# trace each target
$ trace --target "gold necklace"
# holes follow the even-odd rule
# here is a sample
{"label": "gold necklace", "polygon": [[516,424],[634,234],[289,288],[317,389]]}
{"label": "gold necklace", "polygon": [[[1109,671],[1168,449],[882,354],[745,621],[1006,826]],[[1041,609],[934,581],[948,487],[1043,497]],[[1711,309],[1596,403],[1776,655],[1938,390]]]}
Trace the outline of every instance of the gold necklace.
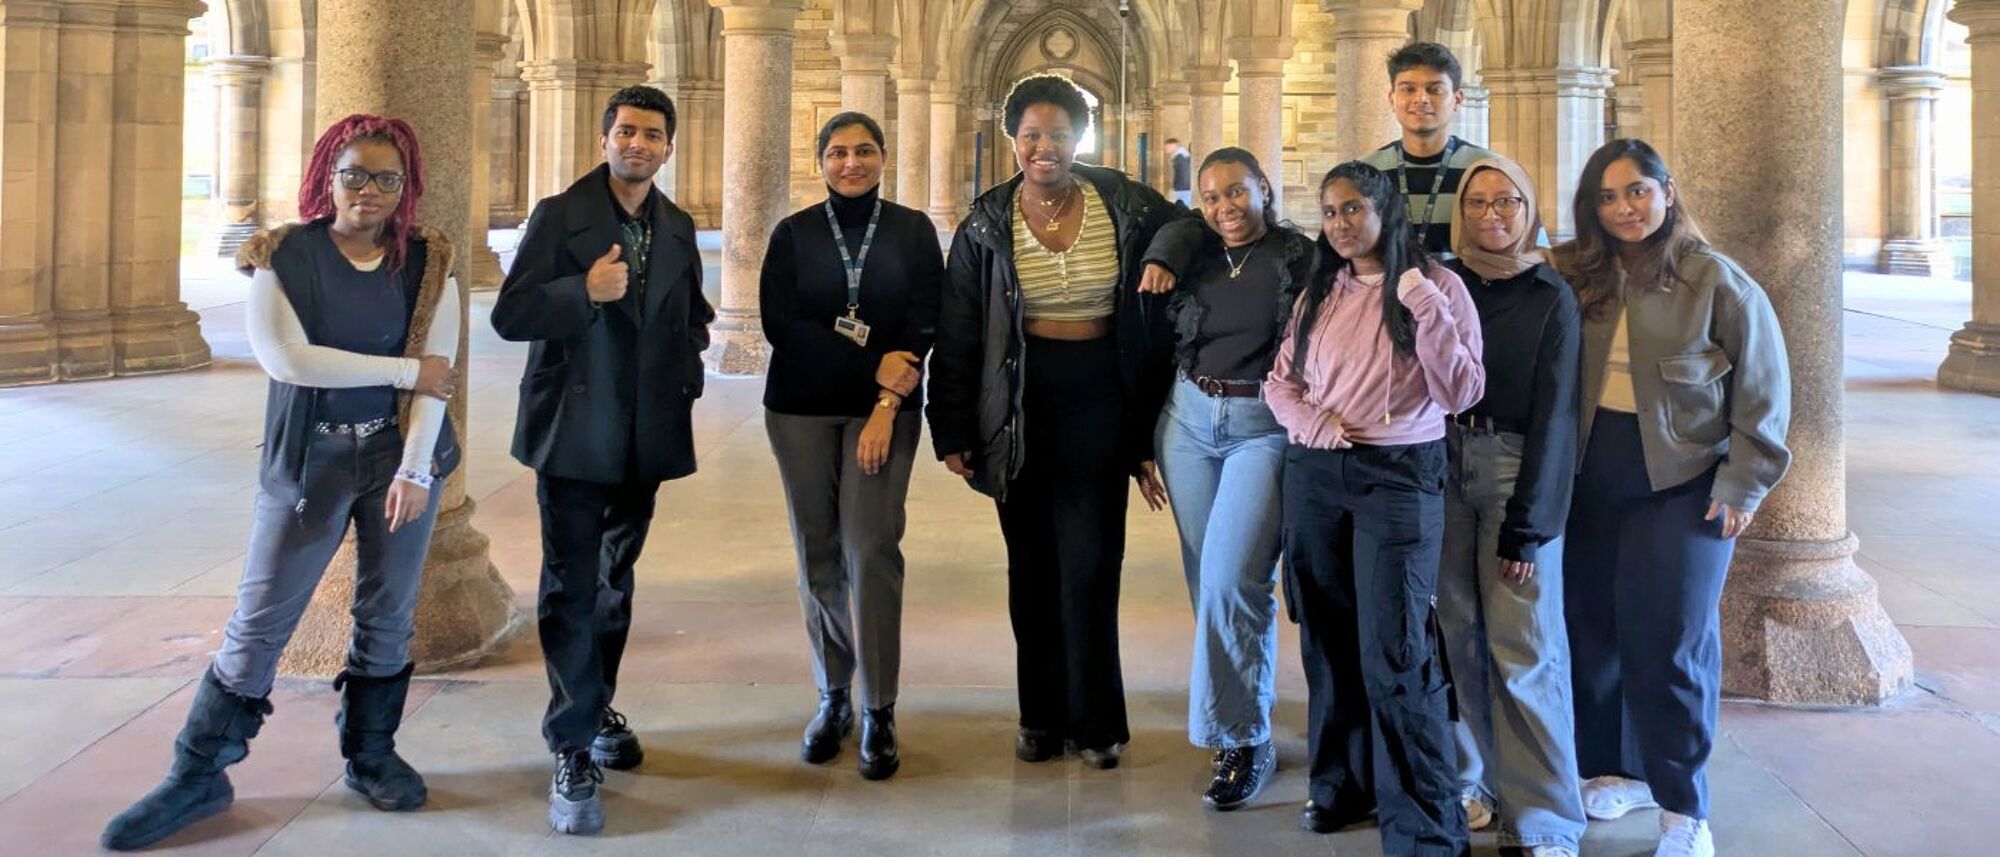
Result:
{"label": "gold necklace", "polygon": [[1230,253],[1228,247],[1224,246],[1223,251],[1229,266],[1229,279],[1238,279],[1257,246],[1253,243],[1241,263],[1237,262]]}
{"label": "gold necklace", "polygon": [[[1062,198],[1061,205],[1053,216],[1045,214],[1041,215],[1048,218],[1042,229],[1047,232],[1054,233],[1059,232],[1064,218],[1071,203],[1078,194],[1078,189],[1073,182],[1068,193]],[[1043,200],[1034,200],[1039,205],[1046,206],[1051,204],[1051,201]]]}

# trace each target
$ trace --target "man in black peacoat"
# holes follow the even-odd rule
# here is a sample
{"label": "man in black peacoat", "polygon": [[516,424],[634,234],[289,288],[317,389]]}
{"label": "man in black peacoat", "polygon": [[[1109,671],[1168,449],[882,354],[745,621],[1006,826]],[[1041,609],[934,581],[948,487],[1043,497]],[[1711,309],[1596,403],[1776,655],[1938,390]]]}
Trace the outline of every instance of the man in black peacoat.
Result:
{"label": "man in black peacoat", "polygon": [[542,731],[557,763],[550,791],[550,825],[563,833],[595,833],[603,824],[599,767],[634,768],[643,756],[638,741],[611,703],[631,618],[633,570],[646,538],[660,482],[695,472],[690,408],[703,390],[702,356],[714,314],[701,292],[701,265],[691,218],[651,185],[653,176],[671,155],[674,114],[670,98],[648,87],[630,87],[613,96],[605,112],[603,146],[606,162],[533,211],[490,318],[501,338],[532,343],[521,386],[512,455],[536,471],[542,526],[543,564],[539,590],[538,625],[551,691]]}

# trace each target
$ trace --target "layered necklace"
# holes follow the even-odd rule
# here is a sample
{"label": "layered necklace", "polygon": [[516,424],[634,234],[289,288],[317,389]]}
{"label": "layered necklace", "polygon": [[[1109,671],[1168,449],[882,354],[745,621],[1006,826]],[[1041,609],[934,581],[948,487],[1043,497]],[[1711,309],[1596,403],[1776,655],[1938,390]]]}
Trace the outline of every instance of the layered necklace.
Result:
{"label": "layered necklace", "polygon": [[[1016,209],[1021,211],[1031,231],[1036,228],[1032,221],[1031,214],[1048,218],[1041,230],[1051,234],[1059,232],[1064,218],[1071,205],[1081,194],[1080,189],[1073,180],[1068,193],[1059,200],[1033,200],[1041,209],[1056,208],[1053,215],[1026,207],[1025,183],[1016,190]],[[1089,207],[1084,204],[1076,236],[1063,251],[1053,251],[1036,237],[1032,242],[1036,248],[1057,264],[1063,297],[1067,299],[1070,282],[1068,267],[1068,255],[1080,241],[1088,219]]]}

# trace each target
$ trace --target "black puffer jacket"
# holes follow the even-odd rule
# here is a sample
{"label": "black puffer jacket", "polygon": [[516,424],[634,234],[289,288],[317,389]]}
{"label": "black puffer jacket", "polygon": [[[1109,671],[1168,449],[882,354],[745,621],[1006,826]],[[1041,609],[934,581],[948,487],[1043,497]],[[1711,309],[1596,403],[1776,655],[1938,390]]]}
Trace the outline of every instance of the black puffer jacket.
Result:
{"label": "black puffer jacket", "polygon": [[[1188,218],[1174,222],[1158,232],[1145,257],[1145,262],[1161,265],[1176,276],[1177,286],[1170,299],[1169,316],[1174,336],[1173,365],[1178,374],[1191,374],[1196,361],[1200,330],[1207,310],[1193,285],[1216,269],[1225,269],[1221,237],[1202,219]],[[1311,280],[1316,264],[1313,239],[1286,226],[1274,225],[1255,243],[1280,259],[1278,300],[1273,309],[1272,343],[1280,343],[1297,296]]]}
{"label": "black puffer jacket", "polygon": [[[938,457],[965,452],[974,474],[967,482],[983,493],[1004,500],[1009,482],[1020,473],[1024,455],[1020,424],[1024,372],[1021,358],[1025,345],[1022,307],[1013,251],[1013,201],[1022,177],[1018,175],[978,197],[955,234],[949,257],[930,372],[928,417]],[[1125,407],[1119,447],[1123,464],[1136,473],[1140,462],[1153,460],[1152,428],[1171,384],[1171,341],[1164,296],[1137,293],[1146,250],[1162,224],[1188,214],[1152,189],[1110,169],[1075,165],[1072,174],[1097,189],[1113,222],[1120,263],[1119,289],[1113,319]]]}

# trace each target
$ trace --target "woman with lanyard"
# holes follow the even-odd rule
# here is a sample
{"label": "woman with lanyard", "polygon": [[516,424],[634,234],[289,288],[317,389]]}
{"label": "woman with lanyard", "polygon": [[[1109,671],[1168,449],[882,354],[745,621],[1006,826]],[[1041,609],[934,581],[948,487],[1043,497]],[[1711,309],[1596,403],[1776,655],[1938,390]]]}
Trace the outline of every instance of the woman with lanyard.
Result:
{"label": "woman with lanyard", "polygon": [[1184,211],[1118,171],[1073,164],[1076,144],[1088,127],[1088,108],[1074,83],[1042,74],[1019,82],[1005,101],[1004,121],[1022,172],[976,199],[953,239],[932,367],[929,416],[936,452],[950,470],[996,500],[1008,554],[1009,607],[1016,641],[1021,718],[1016,757],[1033,763],[1053,759],[1073,745],[1090,768],[1113,768],[1129,736],[1118,651],[1117,612],[1129,479],[1136,479],[1148,506],[1160,510],[1166,499],[1155,474],[1152,430],[1171,379],[1164,299],[1138,289],[1144,253],[1160,226]]}
{"label": "woman with lanyard", "polygon": [[1156,446],[1181,541],[1183,566],[1196,623],[1188,711],[1189,741],[1215,752],[1205,805],[1227,811],[1246,805],[1271,778],[1277,761],[1270,730],[1277,642],[1276,567],[1280,545],[1280,479],[1287,438],[1260,394],[1292,303],[1311,275],[1313,242],[1279,222],[1269,179],[1251,152],[1231,146],[1207,155],[1197,174],[1201,220],[1181,219],[1159,230],[1146,261],[1178,276],[1149,276],[1147,286],[1178,285],[1168,307],[1175,330],[1174,388],[1158,423]]}
{"label": "woman with lanyard", "polygon": [[784,219],[774,228],[762,268],[760,295],[761,322],[772,351],[764,398],[766,430],[783,480],[798,559],[798,584],[820,702],[802,740],[801,757],[812,765],[831,761],[854,726],[853,697],[862,705],[859,769],[871,781],[893,776],[899,765],[894,716],[899,668],[906,496],[920,432],[920,371],[934,333],[943,266],[936,228],[924,213],[879,199],[885,156],[884,135],[876,119],[847,111],[830,118],[816,138],[829,197]]}
{"label": "woman with lanyard", "polygon": [[1486,375],[1485,395],[1478,404],[1453,416],[1446,432],[1452,470],[1446,493],[1443,551],[1438,586],[1438,610],[1460,710],[1471,741],[1460,740],[1459,777],[1472,829],[1490,822],[1494,799],[1504,811],[1499,835],[1503,854],[1530,857],[1575,857],[1586,822],[1578,793],[1567,639],[1563,615],[1562,533],[1573,485],[1578,397],[1579,319],[1572,290],[1533,244],[1539,220],[1534,189],[1523,168],[1510,160],[1494,158],[1470,166],[1460,191],[1453,231],[1458,256],[1446,265],[1464,280],[1480,317]]}
{"label": "woman with lanyard", "polygon": [[1638,808],[1661,807],[1659,857],[1713,856],[1705,767],[1714,742],[1722,669],[1719,605],[1736,539],[1748,528],[1762,500],[1788,470],[1789,370],[1782,332],[1764,290],[1735,263],[1707,245],[1661,156],[1642,140],[1620,139],[1601,147],[1585,165],[1574,203],[1577,239],[1555,250],[1556,264],[1575,287],[1582,314],[1581,461],[1564,554],[1566,617],[1573,662],[1578,762],[1583,776],[1582,803],[1591,818],[1612,819]]}
{"label": "woman with lanyard", "polygon": [[1456,857],[1467,848],[1466,822],[1458,797],[1446,682],[1436,646],[1433,607],[1444,517],[1446,415],[1468,409],[1485,391],[1477,311],[1458,276],[1432,260],[1415,239],[1392,179],[1364,162],[1349,162],[1331,170],[1321,184],[1320,268],[1299,298],[1263,390],[1272,412],[1291,440],[1282,479],[1287,595],[1301,623],[1302,659],[1309,687],[1309,797],[1300,822],[1310,832],[1331,833],[1378,813],[1384,854]]}
{"label": "woman with lanyard", "polygon": [[346,666],[333,683],[343,693],[337,722],[347,785],[381,810],[415,810],[427,801],[424,781],[394,750],[413,665],[408,657],[418,590],[443,482],[458,463],[460,444],[445,407],[457,384],[449,357],[457,352],[461,319],[450,245],[441,233],[416,225],[425,172],[414,131],[402,120],[357,114],[332,125],[319,139],[298,196],[303,222],[260,232],[240,247],[236,261],[251,277],[246,320],[253,355],[271,377],[255,511],[236,607],[209,669],[200,681],[165,782],[109,823],[101,839],[105,848],[139,849],[230,805],[235,794],[224,769],[243,759],[272,706],[268,698],[282,652],[350,526],[357,542],[353,638]]}

